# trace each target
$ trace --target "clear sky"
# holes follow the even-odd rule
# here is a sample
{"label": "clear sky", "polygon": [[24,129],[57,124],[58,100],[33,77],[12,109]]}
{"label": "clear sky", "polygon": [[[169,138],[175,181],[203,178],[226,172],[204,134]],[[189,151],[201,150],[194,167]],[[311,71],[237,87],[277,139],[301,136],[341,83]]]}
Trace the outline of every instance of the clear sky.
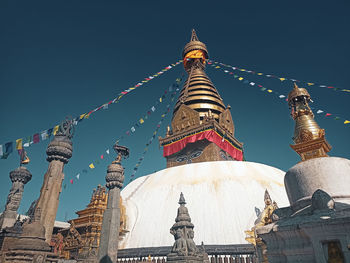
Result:
{"label": "clear sky", "polygon": [[[65,1],[26,1],[6,0],[0,2],[0,88],[1,92],[0,115],[0,144],[32,135],[57,124],[68,115],[75,116],[89,111],[114,98],[119,92],[134,85],[146,77],[179,60],[184,46],[189,40],[192,27],[196,29],[200,40],[208,46],[210,59],[243,68],[295,79],[349,89],[350,51],[350,6],[349,1],[132,1]],[[184,70],[180,65],[123,97],[120,102],[93,114],[76,127],[73,156],[64,169],[67,187],[61,193],[57,219],[61,220],[75,218],[74,212],[83,209],[89,202],[93,187],[105,183],[106,167],[112,160],[111,156],[96,164],[96,159],[152,107],[165,90]],[[263,163],[286,171],[299,161],[299,157],[289,146],[292,142],[294,123],[290,116],[287,103],[273,93],[262,92],[256,87],[251,87],[216,69],[209,67],[206,72],[216,86],[226,105],[230,104],[236,130],[235,137],[244,143],[245,157],[248,161]],[[349,93],[314,86],[308,89],[314,101],[313,108],[323,110],[324,114],[316,114],[316,120],[326,131],[326,136],[333,148],[329,155],[350,158],[350,125],[344,125],[343,120],[333,120],[336,115],[350,120]],[[19,212],[25,213],[32,201],[38,197],[47,166],[45,150],[48,144],[48,140],[27,148],[31,162],[27,167],[34,176],[25,187],[24,195]],[[126,185],[134,168],[166,107],[164,102],[134,134],[119,143],[130,147],[130,158],[124,161]],[[7,160],[0,160],[0,205],[2,210],[11,185],[8,173],[19,165],[18,154],[12,153]],[[156,139],[152,145],[137,173],[137,177],[165,168],[165,161]],[[240,73],[238,74],[281,94],[287,94],[292,87],[292,82]],[[168,115],[158,135],[164,136],[166,127],[171,121]],[[81,173],[92,161],[97,167],[85,174]],[[68,181],[80,172],[80,180],[71,185]],[[326,112],[333,113],[329,118],[323,117]]]}

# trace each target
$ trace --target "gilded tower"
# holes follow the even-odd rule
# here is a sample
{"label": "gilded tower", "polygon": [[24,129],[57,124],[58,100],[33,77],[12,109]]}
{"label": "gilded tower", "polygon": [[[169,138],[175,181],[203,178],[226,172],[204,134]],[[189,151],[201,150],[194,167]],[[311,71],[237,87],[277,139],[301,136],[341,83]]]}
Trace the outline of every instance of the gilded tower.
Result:
{"label": "gilded tower", "polygon": [[208,56],[208,52],[205,44],[199,41],[195,31],[193,29],[190,42],[185,45],[182,56],[184,67],[189,76],[184,85],[174,109],[172,121],[165,138],[160,138],[160,145],[163,146],[163,155],[167,160],[167,167],[171,167],[185,164],[210,161],[233,160],[243,161],[243,144],[238,141],[234,136],[234,125],[230,111],[230,106],[225,106],[221,97],[213,84],[204,71]]}
{"label": "gilded tower", "polygon": [[331,151],[331,146],[325,138],[325,130],[320,128],[314,119],[314,115],[312,111],[309,106],[309,102],[312,100],[307,90],[303,88],[299,88],[294,82],[294,87],[292,91],[288,94],[288,103],[291,110],[291,115],[295,122],[295,129],[293,139],[295,143],[294,145],[291,145],[292,149],[298,153],[303,161],[314,158],[323,157],[328,157],[327,152]]}

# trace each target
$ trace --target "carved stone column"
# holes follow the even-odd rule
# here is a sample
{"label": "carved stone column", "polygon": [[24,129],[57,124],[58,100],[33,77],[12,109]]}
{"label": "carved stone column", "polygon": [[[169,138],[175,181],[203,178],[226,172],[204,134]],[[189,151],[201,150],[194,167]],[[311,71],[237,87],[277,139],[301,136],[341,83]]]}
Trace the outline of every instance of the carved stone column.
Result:
{"label": "carved stone column", "polygon": [[45,236],[46,242],[50,242],[59,202],[59,196],[61,192],[64,178],[63,170],[64,166],[72,156],[72,151],[73,151],[71,139],[73,135],[73,130],[72,121],[67,120],[61,124],[61,125],[53,140],[49,144],[46,152],[47,154],[47,160],[49,164],[48,170],[44,176],[44,181],[40,193],[39,199],[35,209],[35,213],[40,209],[40,223],[45,227]]}
{"label": "carved stone column", "polygon": [[123,156],[128,158],[129,152],[128,148],[121,146],[115,145],[114,148],[118,155],[115,161],[114,161],[108,166],[106,180],[106,186],[108,189],[108,194],[107,207],[104,212],[101,233],[100,242],[100,246],[98,254],[98,262],[103,263],[117,263],[117,257],[118,245],[120,222],[120,208],[119,204],[120,196],[120,191],[123,185],[124,177],[124,169],[120,163]]}
{"label": "carved stone column", "polygon": [[12,227],[16,221],[17,215],[17,211],[20,205],[24,189],[24,185],[32,179],[32,175],[25,167],[21,166],[16,169],[10,172],[10,178],[12,182],[12,186],[7,198],[7,201],[5,209],[0,219],[0,231],[6,227]]}

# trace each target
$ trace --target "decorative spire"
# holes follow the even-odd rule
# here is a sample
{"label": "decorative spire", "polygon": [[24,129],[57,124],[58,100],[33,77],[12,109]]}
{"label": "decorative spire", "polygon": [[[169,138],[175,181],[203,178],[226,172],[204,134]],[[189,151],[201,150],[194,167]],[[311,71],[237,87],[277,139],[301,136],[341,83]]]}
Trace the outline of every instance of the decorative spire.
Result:
{"label": "decorative spire", "polygon": [[185,83],[174,109],[174,116],[182,104],[184,104],[199,112],[201,118],[203,119],[210,109],[211,110],[215,119],[219,121],[219,116],[226,108],[221,97],[220,96],[215,87],[204,71],[205,65],[208,58],[208,52],[205,44],[199,41],[195,31],[193,28],[190,42],[186,44],[183,53],[184,66],[189,75]]}
{"label": "decorative spire", "polygon": [[320,128],[314,119],[314,114],[308,104],[312,101],[310,95],[305,88],[299,88],[295,82],[294,86],[288,97],[288,103],[291,110],[291,115],[295,122],[295,128],[293,140],[296,144],[291,146],[301,157],[302,161],[304,161],[312,158],[325,157],[329,156],[326,153],[330,151],[331,147],[329,143],[325,140],[325,130]]}
{"label": "decorative spire", "polygon": [[182,192],[181,191],[179,202],[180,205],[185,205],[186,204],[185,199]]}
{"label": "decorative spire", "polygon": [[192,33],[190,41],[199,41],[199,40],[196,34],[195,29],[192,29]]}

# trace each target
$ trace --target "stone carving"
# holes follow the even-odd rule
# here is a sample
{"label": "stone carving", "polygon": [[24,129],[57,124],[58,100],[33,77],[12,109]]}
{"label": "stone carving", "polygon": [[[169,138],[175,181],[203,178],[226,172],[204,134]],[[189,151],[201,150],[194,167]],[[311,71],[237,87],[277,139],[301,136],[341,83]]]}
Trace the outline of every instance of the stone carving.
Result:
{"label": "stone carving", "polygon": [[177,230],[176,230],[174,235],[175,239],[175,242],[172,248],[171,252],[177,254],[175,255],[183,256],[188,255],[187,242],[185,238],[183,236],[183,231],[179,229]]}
{"label": "stone carving", "polygon": [[204,247],[200,252],[193,239],[194,237],[194,232],[193,230],[194,226],[191,222],[187,207],[184,207],[186,203],[183,194],[181,192],[179,202],[180,206],[177,212],[177,216],[175,220],[175,224],[171,227],[170,232],[173,236],[174,234],[175,241],[170,254],[167,257],[167,261],[179,261],[183,262],[187,260],[193,262],[202,262],[207,261],[207,255],[205,252]]}
{"label": "stone carving", "polygon": [[38,200],[39,199],[37,199],[33,201],[30,206],[26,214],[28,217],[29,215],[30,220],[32,220],[34,218],[35,208],[37,204]]}
{"label": "stone carving", "polygon": [[74,134],[75,129],[74,128],[74,121],[71,119],[67,117],[60,125],[58,130],[55,136],[63,136],[69,139],[72,139]]}

